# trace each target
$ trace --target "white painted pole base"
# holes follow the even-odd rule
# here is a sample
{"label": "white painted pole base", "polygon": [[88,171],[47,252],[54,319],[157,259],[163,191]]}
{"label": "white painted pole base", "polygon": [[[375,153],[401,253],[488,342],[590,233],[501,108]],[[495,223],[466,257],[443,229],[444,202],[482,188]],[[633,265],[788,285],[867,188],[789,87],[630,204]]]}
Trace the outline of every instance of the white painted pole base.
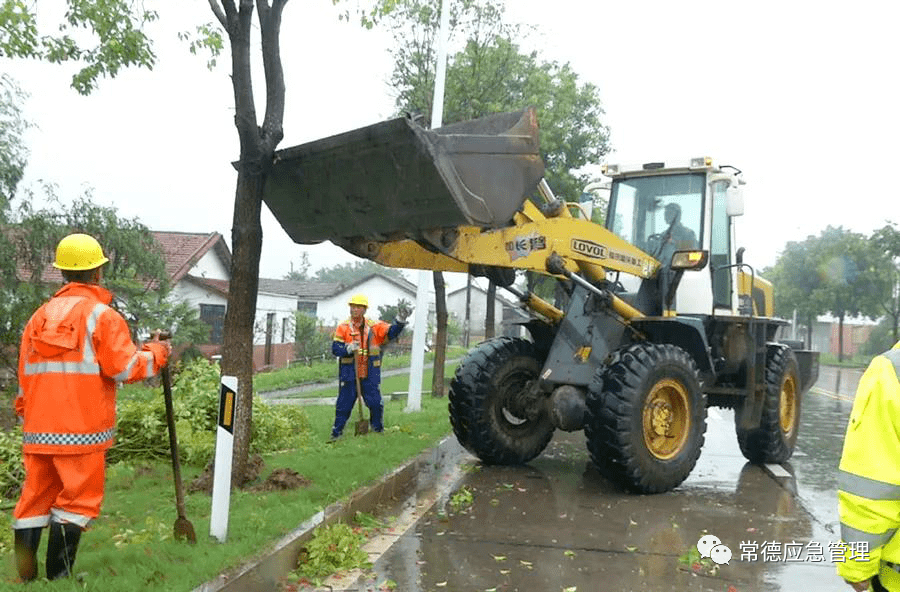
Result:
{"label": "white painted pole base", "polygon": [[233,455],[233,442],[234,416],[237,400],[237,377],[231,376],[221,376],[221,383],[214,470],[210,527],[210,536],[214,537],[222,543],[226,541],[227,535],[230,501]]}

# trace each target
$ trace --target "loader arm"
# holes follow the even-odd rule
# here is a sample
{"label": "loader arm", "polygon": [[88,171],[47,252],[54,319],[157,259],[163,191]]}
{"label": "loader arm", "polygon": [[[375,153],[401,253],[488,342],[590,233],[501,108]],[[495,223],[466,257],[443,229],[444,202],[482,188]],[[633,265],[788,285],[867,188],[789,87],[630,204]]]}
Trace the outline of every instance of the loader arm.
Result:
{"label": "loader arm", "polygon": [[464,226],[443,230],[437,241],[443,248],[437,253],[410,239],[383,242],[360,240],[340,243],[346,250],[389,267],[465,272],[473,265],[499,267],[531,271],[551,275],[545,262],[552,253],[561,255],[569,272],[580,273],[594,282],[603,279],[606,271],[619,271],[646,279],[652,277],[659,268],[659,262],[606,229],[590,221],[568,217],[546,218],[528,201],[528,209],[534,209],[529,218],[523,216],[516,224],[502,228],[486,230],[475,226]]}

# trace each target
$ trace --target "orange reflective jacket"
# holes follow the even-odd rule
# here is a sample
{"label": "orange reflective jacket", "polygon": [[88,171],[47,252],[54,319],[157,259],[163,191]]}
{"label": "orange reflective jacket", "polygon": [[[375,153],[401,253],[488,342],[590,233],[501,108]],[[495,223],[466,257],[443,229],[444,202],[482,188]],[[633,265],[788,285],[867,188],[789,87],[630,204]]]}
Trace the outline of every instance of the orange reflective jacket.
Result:
{"label": "orange reflective jacket", "polygon": [[[375,321],[368,319],[363,319],[362,327],[354,325],[352,319],[347,319],[337,326],[334,335],[334,341],[345,345],[354,342],[360,346],[356,353],[356,373],[359,378],[364,378],[368,376],[370,357],[380,365],[381,346],[389,339],[389,331],[393,325],[383,321]],[[352,362],[354,358],[347,358],[346,350],[334,351],[335,355],[341,356],[343,362],[345,358]]]}
{"label": "orange reflective jacket", "polygon": [[164,344],[147,342],[139,352],[132,341],[125,318],[108,306],[112,299],[110,291],[96,285],[68,283],[34,313],[23,331],[19,361],[19,395],[15,403],[17,413],[24,417],[23,436],[23,452],[34,454],[80,454],[105,449],[112,445],[115,426],[116,383],[139,381],[157,374],[168,358]]}

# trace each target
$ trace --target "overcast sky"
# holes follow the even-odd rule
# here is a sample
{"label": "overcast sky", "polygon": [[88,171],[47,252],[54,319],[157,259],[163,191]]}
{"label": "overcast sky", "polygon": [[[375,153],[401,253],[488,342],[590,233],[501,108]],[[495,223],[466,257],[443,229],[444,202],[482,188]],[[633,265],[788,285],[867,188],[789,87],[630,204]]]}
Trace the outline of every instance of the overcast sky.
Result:
{"label": "overcast sky", "polygon": [[[897,67],[900,45],[895,29],[900,11],[892,1],[668,1],[508,0],[508,18],[538,28],[522,45],[539,50],[544,59],[570,63],[581,80],[599,86],[614,149],[608,162],[642,162],[707,155],[744,171],[746,214],[739,222],[738,245],[746,247],[745,261],[759,268],[773,264],[786,242],[818,233],[830,223],[867,234],[889,220],[900,222],[894,173],[900,127]],[[68,202],[89,186],[97,203],[117,206],[121,217],[138,218],[153,230],[222,233],[230,243],[235,174],[229,163],[238,156],[227,56],[212,73],[174,35],[209,19],[207,2],[154,1],[162,19],[153,29],[159,61],[154,71],[130,70],[102,83],[93,95],[83,98],[68,87],[73,67],[0,60],[0,69],[9,72],[30,95],[23,111],[37,127],[26,136],[31,153],[24,184],[43,179],[57,183]],[[339,21],[330,0],[294,0],[286,6],[282,31],[287,103],[282,148],[384,120],[393,114],[393,97],[387,83],[392,63],[385,35]],[[265,207],[261,276],[280,279],[308,251],[315,268],[349,261],[351,256],[327,244],[304,248],[291,242]]]}

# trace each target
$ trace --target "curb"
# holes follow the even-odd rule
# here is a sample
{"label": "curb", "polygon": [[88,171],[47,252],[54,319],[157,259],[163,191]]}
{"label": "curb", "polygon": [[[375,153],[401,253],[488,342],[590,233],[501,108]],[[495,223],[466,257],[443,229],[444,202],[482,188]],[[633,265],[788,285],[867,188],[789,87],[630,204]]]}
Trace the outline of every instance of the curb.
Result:
{"label": "curb", "polygon": [[283,578],[297,567],[297,559],[303,546],[310,539],[316,527],[330,525],[340,521],[348,522],[354,517],[357,511],[370,512],[380,504],[408,495],[417,484],[419,475],[424,466],[435,464],[437,457],[446,454],[445,448],[456,440],[448,435],[436,445],[386,475],[377,483],[356,491],[345,500],[333,503],[304,522],[293,531],[278,541],[260,557],[255,558],[241,566],[227,571],[195,588],[193,592],[245,592],[278,591],[283,588]]}

